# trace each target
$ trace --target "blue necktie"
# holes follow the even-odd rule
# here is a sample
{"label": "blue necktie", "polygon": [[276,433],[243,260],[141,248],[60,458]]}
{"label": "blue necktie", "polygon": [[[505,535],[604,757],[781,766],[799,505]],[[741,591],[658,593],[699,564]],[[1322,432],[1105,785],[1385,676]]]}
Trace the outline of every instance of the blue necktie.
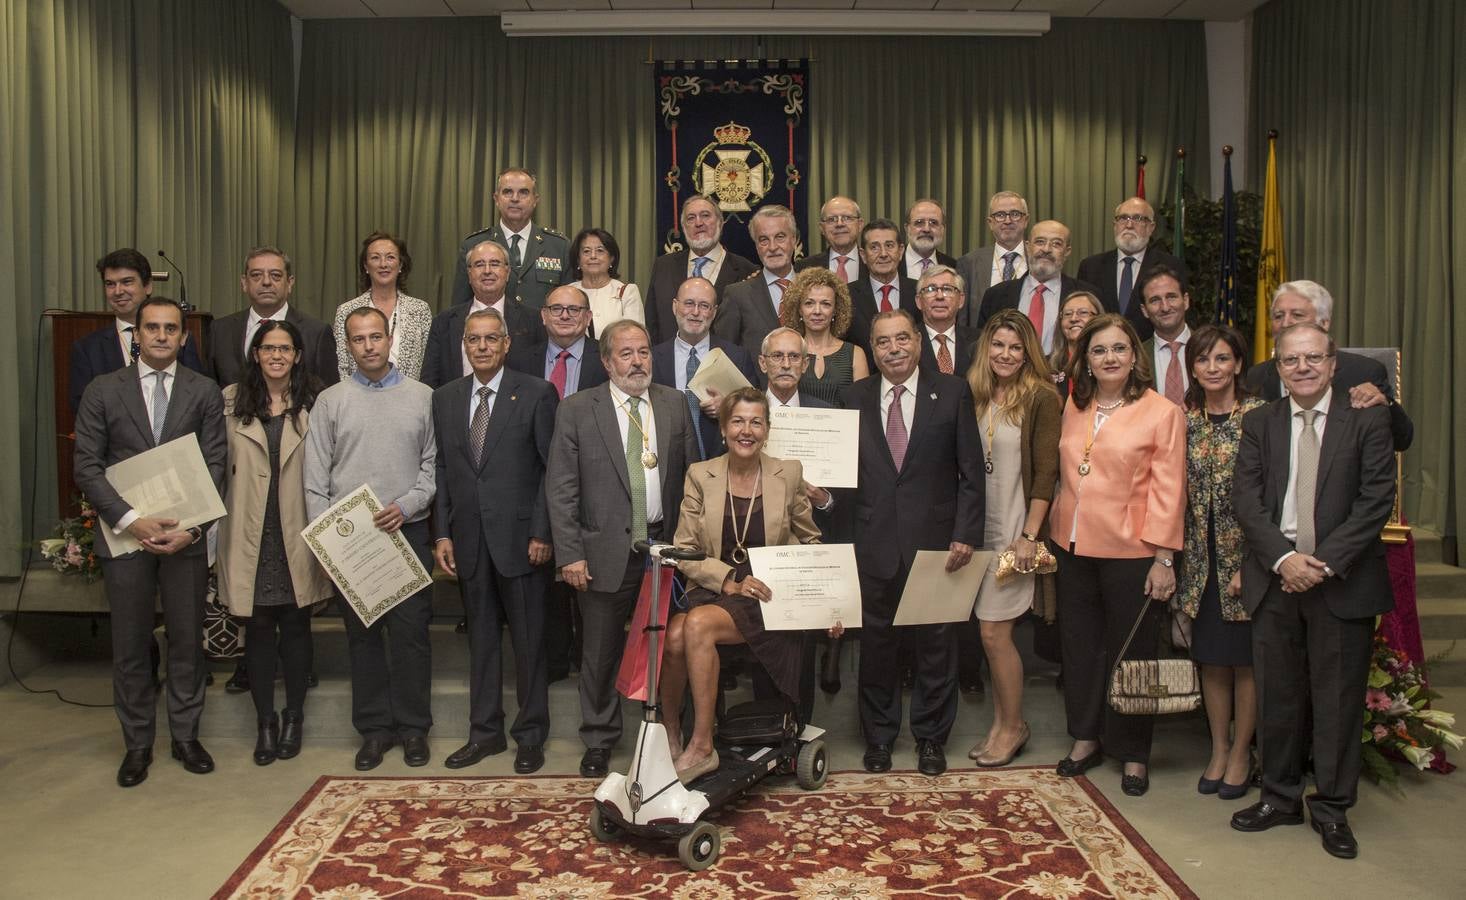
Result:
{"label": "blue necktie", "polygon": [[694,269],[691,277],[704,277],[703,272],[705,267],[710,261],[709,257],[704,256],[700,256],[694,259]]}
{"label": "blue necktie", "polygon": [[1122,315],[1127,311],[1133,289],[1133,278],[1132,267],[1135,262],[1134,256],[1125,256],[1122,261],[1124,267],[1121,277],[1118,300]]}
{"label": "blue necktie", "polygon": [[707,459],[707,454],[701,429],[700,404],[696,395],[690,388],[690,384],[699,366],[699,361],[695,347],[690,348],[685,371],[687,389],[684,390],[688,405],[692,423],[697,439],[701,459]]}

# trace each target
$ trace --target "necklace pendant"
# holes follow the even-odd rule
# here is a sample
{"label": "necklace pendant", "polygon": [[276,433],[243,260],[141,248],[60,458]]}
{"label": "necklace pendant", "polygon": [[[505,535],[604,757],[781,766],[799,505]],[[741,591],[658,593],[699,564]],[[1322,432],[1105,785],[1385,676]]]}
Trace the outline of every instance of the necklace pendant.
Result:
{"label": "necklace pendant", "polygon": [[984,467],[987,474],[992,474],[994,471],[994,466],[993,462],[990,458],[985,461]]}
{"label": "necklace pendant", "polygon": [[1078,472],[1081,477],[1087,476],[1091,472],[1091,467],[1089,461],[1083,461],[1078,467]]}
{"label": "necklace pendant", "polygon": [[741,565],[748,561],[748,554],[745,548],[741,544],[735,546],[730,554],[730,558],[735,565]]}
{"label": "necklace pendant", "polygon": [[641,459],[644,468],[649,469],[656,469],[658,462],[658,458],[655,452],[648,449],[643,452]]}

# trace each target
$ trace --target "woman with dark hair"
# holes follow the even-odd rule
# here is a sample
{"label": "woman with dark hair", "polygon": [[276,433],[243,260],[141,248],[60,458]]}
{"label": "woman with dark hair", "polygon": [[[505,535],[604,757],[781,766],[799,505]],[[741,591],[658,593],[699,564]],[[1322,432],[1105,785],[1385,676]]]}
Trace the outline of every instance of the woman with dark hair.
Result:
{"label": "woman with dark hair", "polygon": [[826,268],[817,265],[799,272],[783,295],[780,308],[780,325],[797,330],[804,338],[811,359],[799,385],[799,391],[834,406],[844,387],[871,374],[864,350],[843,339],[851,324],[853,311],[847,283]]}
{"label": "woman with dark hair", "polygon": [[1094,317],[1103,314],[1104,310],[1098,298],[1088,291],[1074,291],[1062,300],[1058,312],[1057,328],[1054,337],[1053,349],[1048,359],[1053,382],[1057,385],[1061,399],[1068,398],[1067,370],[1071,361],[1073,344],[1085,325]]}
{"label": "woman with dark hair", "polygon": [[1185,485],[1185,419],[1181,408],[1154,391],[1150,367],[1133,326],[1120,315],[1104,314],[1091,319],[1079,333],[1068,373],[1070,396],[1063,415],[1060,443],[1059,487],[1050,514],[1050,537],[1058,561],[1057,592],[1067,725],[1074,746],[1056,768],[1059,776],[1074,777],[1101,763],[1105,751],[1123,761],[1122,792],[1139,797],[1149,789],[1148,769],[1154,716],[1118,714],[1105,702],[1110,670],[1137,621],[1141,624],[1128,650],[1129,658],[1153,656],[1162,617],[1160,604],[1169,601],[1175,590],[1174,555],[1182,546]]}
{"label": "woman with dark hair", "polygon": [[349,314],[360,307],[374,306],[386,317],[391,335],[389,358],[404,375],[415,380],[420,378],[433,312],[427,303],[404,293],[412,266],[412,260],[405,241],[386,231],[374,231],[363,240],[358,262],[358,289],[364,293],[339,305],[334,321],[338,366],[342,380],[349,378],[357,368],[345,340],[344,322]]}
{"label": "woman with dark hair", "polygon": [[[218,596],[233,615],[246,619],[246,663],[259,731],[253,757],[258,766],[296,756],[300,750],[303,728],[303,708],[311,659],[310,606],[330,596],[332,586],[299,534],[308,524],[303,483],[304,447],[310,409],[320,388],[320,380],[300,365],[302,337],[294,324],[281,320],[263,321],[250,342],[243,379],[223,389],[228,443],[227,515],[220,526],[218,548]],[[286,698],[282,721],[274,706],[276,657],[283,663]]]}
{"label": "woman with dark hair", "polygon": [[619,245],[612,234],[602,228],[585,228],[575,236],[570,247],[571,285],[580,288],[587,296],[592,316],[592,333],[598,337],[612,322],[622,319],[630,319],[645,325],[643,300],[636,285],[621,281],[619,272],[620,252]]}
{"label": "woman with dark hair", "polygon": [[986,509],[984,546],[1014,553],[1017,573],[1006,582],[997,581],[998,560],[995,556],[980,586],[974,611],[993,682],[995,713],[988,736],[968,753],[982,767],[1007,766],[1024,747],[1031,733],[1022,715],[1023,663],[1012,636],[1015,624],[1031,610],[1050,623],[1055,615],[1053,575],[1033,574],[1038,544],[1047,533],[1047,515],[1057,479],[1061,403],[1050,378],[1039,339],[1028,317],[1014,309],[1005,309],[989,318],[976,345],[976,356],[967,374],[983,439]]}
{"label": "woman with dark hair", "polygon": [[1212,756],[1198,783],[1198,791],[1232,801],[1247,794],[1257,708],[1252,663],[1250,620],[1240,598],[1243,536],[1231,502],[1235,460],[1240,446],[1242,416],[1263,402],[1250,396],[1243,386],[1248,356],[1243,336],[1230,326],[1206,325],[1194,331],[1186,345],[1186,365],[1192,379],[1186,395],[1187,451],[1187,499],[1184,552],[1172,608],[1189,617],[1191,657],[1201,668],[1203,698],[1212,737]]}

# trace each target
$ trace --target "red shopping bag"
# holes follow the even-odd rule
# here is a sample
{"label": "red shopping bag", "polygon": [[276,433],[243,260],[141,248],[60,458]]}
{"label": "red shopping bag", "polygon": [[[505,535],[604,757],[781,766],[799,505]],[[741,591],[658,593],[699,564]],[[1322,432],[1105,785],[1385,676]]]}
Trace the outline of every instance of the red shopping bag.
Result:
{"label": "red shopping bag", "polygon": [[[649,566],[644,572],[637,603],[633,615],[616,682],[617,692],[630,699],[643,701],[647,700],[648,674],[647,666],[650,642],[647,630],[650,618],[651,598],[651,571]],[[667,569],[661,573],[657,624],[664,629],[669,617],[674,583],[673,570]],[[661,666],[661,657],[665,642],[665,631],[661,631],[662,638],[657,645],[657,666]]]}

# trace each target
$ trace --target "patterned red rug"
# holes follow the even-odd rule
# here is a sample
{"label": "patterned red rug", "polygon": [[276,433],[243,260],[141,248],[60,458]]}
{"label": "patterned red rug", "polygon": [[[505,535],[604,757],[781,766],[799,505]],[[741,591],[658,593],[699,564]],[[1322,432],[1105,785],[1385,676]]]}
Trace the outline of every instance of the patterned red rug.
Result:
{"label": "patterned red rug", "polygon": [[1049,769],[1016,769],[958,772],[933,779],[913,773],[837,773],[816,793],[774,779],[757,786],[740,804],[713,817],[721,832],[722,854],[709,870],[693,873],[678,863],[675,844],[652,841],[598,842],[588,828],[593,781],[567,778],[321,778],[219,890],[215,898],[311,897],[338,900],[433,897],[606,898],[654,897],[693,900],[766,897],[871,898],[920,895],[967,898],[1196,897],[1086,779],[1060,779]]}

